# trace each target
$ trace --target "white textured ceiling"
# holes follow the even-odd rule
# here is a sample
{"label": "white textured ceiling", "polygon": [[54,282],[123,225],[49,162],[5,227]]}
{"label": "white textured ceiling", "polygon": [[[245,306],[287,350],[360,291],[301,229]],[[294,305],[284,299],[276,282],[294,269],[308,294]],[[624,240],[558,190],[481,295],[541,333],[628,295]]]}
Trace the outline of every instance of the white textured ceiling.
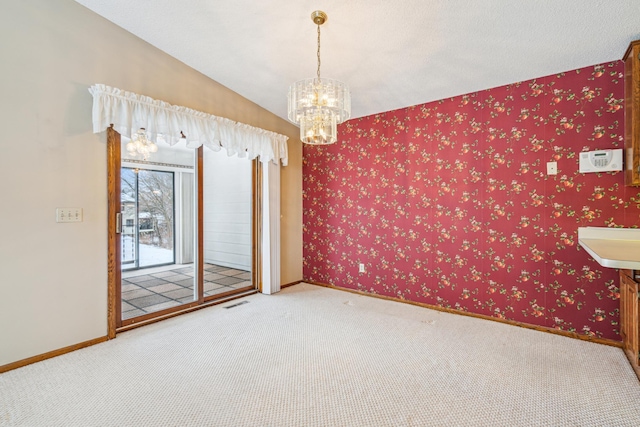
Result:
{"label": "white textured ceiling", "polygon": [[316,28],[309,15],[319,9],[328,13],[328,20],[322,27],[321,76],[347,82],[352,92],[352,117],[358,117],[441,99],[622,58],[630,41],[640,38],[640,0],[294,0],[75,0],[95,12],[236,92],[281,117],[286,118],[288,86],[296,80],[316,76]]}

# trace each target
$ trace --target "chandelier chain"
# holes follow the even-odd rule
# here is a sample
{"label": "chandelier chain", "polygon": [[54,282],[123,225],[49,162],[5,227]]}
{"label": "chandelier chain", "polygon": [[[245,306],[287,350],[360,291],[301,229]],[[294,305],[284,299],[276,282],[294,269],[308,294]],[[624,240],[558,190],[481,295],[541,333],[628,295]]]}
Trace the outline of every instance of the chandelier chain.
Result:
{"label": "chandelier chain", "polygon": [[317,43],[317,64],[318,62],[317,69],[317,77],[319,81],[320,79],[320,67],[321,63],[320,54],[320,26],[318,23],[317,28],[317,36],[318,34]]}

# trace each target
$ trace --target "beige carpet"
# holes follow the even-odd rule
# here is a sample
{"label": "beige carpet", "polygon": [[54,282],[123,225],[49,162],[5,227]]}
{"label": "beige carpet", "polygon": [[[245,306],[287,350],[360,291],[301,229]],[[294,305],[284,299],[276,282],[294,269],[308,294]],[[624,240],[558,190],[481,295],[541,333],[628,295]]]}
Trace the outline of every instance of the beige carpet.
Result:
{"label": "beige carpet", "polygon": [[124,333],[114,340],[0,375],[0,426],[635,426],[640,426],[640,383],[619,349],[500,324],[309,285],[302,283],[271,296],[254,295],[227,304],[249,301],[230,309],[217,306]]}

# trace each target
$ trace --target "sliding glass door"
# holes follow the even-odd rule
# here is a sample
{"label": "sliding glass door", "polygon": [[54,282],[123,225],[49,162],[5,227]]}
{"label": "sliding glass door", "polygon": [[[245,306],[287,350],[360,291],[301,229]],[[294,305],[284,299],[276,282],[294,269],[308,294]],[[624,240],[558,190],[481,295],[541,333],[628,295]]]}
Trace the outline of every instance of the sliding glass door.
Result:
{"label": "sliding glass door", "polygon": [[[189,149],[183,143],[172,146],[158,141],[158,151],[141,158],[125,150],[128,140],[111,130],[109,141],[110,152],[117,146],[120,152],[112,156],[120,161],[110,163],[110,174],[118,181],[110,188],[110,214],[116,218],[116,226],[110,229],[110,257],[116,261],[117,271],[110,275],[110,293],[115,309],[115,329],[122,329],[182,310],[190,309],[211,301],[231,297],[256,289],[256,244],[258,211],[255,201],[257,197],[258,162],[236,157],[228,157],[225,150],[216,152],[204,147]],[[116,284],[112,293],[112,280]],[[117,209],[111,209],[117,202]]]}
{"label": "sliding glass door", "polygon": [[197,188],[195,182],[198,151],[181,146],[172,146],[158,142],[158,150],[144,158],[125,150],[121,159],[120,188],[121,240],[120,325],[124,326],[149,319],[166,312],[198,301],[199,295],[197,283],[196,254],[195,242],[197,238],[196,213]]}
{"label": "sliding glass door", "polygon": [[203,161],[203,197],[204,225],[203,230],[204,292],[205,298],[213,298],[220,295],[233,293],[237,291],[252,288],[252,268],[253,258],[252,237],[253,205],[253,172],[254,163],[241,158],[227,156],[224,150],[217,152],[205,149]]}

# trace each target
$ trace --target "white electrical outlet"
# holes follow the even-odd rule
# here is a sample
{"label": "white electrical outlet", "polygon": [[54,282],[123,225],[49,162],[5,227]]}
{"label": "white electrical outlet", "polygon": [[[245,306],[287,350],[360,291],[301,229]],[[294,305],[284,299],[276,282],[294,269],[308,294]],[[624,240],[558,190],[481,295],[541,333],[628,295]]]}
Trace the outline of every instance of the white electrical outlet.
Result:
{"label": "white electrical outlet", "polygon": [[547,162],[547,175],[557,175],[557,162]]}
{"label": "white electrical outlet", "polygon": [[360,273],[364,273],[365,271],[365,264],[361,263],[359,265],[359,271]]}
{"label": "white electrical outlet", "polygon": [[83,218],[83,212],[82,208],[56,208],[56,222],[60,223],[77,222],[82,222]]}

